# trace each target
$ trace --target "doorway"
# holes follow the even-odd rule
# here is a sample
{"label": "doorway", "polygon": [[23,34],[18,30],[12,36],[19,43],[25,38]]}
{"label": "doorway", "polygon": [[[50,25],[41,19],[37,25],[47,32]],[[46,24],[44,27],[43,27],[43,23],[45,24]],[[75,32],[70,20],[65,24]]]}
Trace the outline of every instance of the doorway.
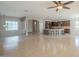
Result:
{"label": "doorway", "polygon": [[32,33],[36,34],[37,33],[39,32],[39,21],[37,20],[33,20],[32,23]]}

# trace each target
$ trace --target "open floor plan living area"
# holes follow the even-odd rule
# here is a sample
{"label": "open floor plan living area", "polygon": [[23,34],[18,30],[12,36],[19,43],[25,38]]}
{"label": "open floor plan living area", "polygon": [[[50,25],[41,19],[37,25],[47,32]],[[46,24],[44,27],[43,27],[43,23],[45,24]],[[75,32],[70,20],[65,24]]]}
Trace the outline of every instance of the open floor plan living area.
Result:
{"label": "open floor plan living area", "polygon": [[79,1],[0,1],[0,57],[79,57]]}

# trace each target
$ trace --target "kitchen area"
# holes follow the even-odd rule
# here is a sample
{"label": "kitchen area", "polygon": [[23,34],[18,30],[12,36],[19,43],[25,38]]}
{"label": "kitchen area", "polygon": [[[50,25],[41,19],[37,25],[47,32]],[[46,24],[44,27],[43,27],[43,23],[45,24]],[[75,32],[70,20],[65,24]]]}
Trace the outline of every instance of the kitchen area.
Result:
{"label": "kitchen area", "polygon": [[70,20],[64,20],[60,21],[45,21],[45,29],[43,30],[43,34],[48,35],[61,35],[62,33],[62,35],[66,34],[70,34]]}

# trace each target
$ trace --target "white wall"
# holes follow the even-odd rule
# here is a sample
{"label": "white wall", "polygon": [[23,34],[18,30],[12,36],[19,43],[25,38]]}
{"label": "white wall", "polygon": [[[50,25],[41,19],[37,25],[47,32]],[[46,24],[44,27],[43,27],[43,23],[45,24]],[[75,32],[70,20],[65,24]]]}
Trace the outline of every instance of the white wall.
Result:
{"label": "white wall", "polygon": [[74,32],[72,33],[78,36],[79,34],[79,25],[78,23],[78,28],[76,28],[76,22],[79,22],[79,19],[77,18],[73,20],[73,25],[74,23],[73,28],[74,28],[73,30]]}
{"label": "white wall", "polygon": [[43,34],[44,27],[45,21],[44,23],[43,19],[40,19],[39,24],[39,33],[42,34]]}

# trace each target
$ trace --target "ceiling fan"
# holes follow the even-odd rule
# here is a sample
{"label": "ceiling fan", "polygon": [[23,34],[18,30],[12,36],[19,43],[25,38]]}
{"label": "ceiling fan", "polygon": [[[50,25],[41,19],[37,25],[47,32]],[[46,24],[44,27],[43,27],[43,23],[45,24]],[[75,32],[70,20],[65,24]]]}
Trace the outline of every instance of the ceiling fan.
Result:
{"label": "ceiling fan", "polygon": [[65,3],[61,3],[61,1],[56,2],[58,1],[54,1],[52,2],[56,4],[56,6],[47,7],[49,8],[47,9],[56,8],[56,12],[57,11],[60,9],[64,9],[62,8],[66,9],[70,9],[71,8],[65,6],[74,2],[75,1],[70,1]]}

